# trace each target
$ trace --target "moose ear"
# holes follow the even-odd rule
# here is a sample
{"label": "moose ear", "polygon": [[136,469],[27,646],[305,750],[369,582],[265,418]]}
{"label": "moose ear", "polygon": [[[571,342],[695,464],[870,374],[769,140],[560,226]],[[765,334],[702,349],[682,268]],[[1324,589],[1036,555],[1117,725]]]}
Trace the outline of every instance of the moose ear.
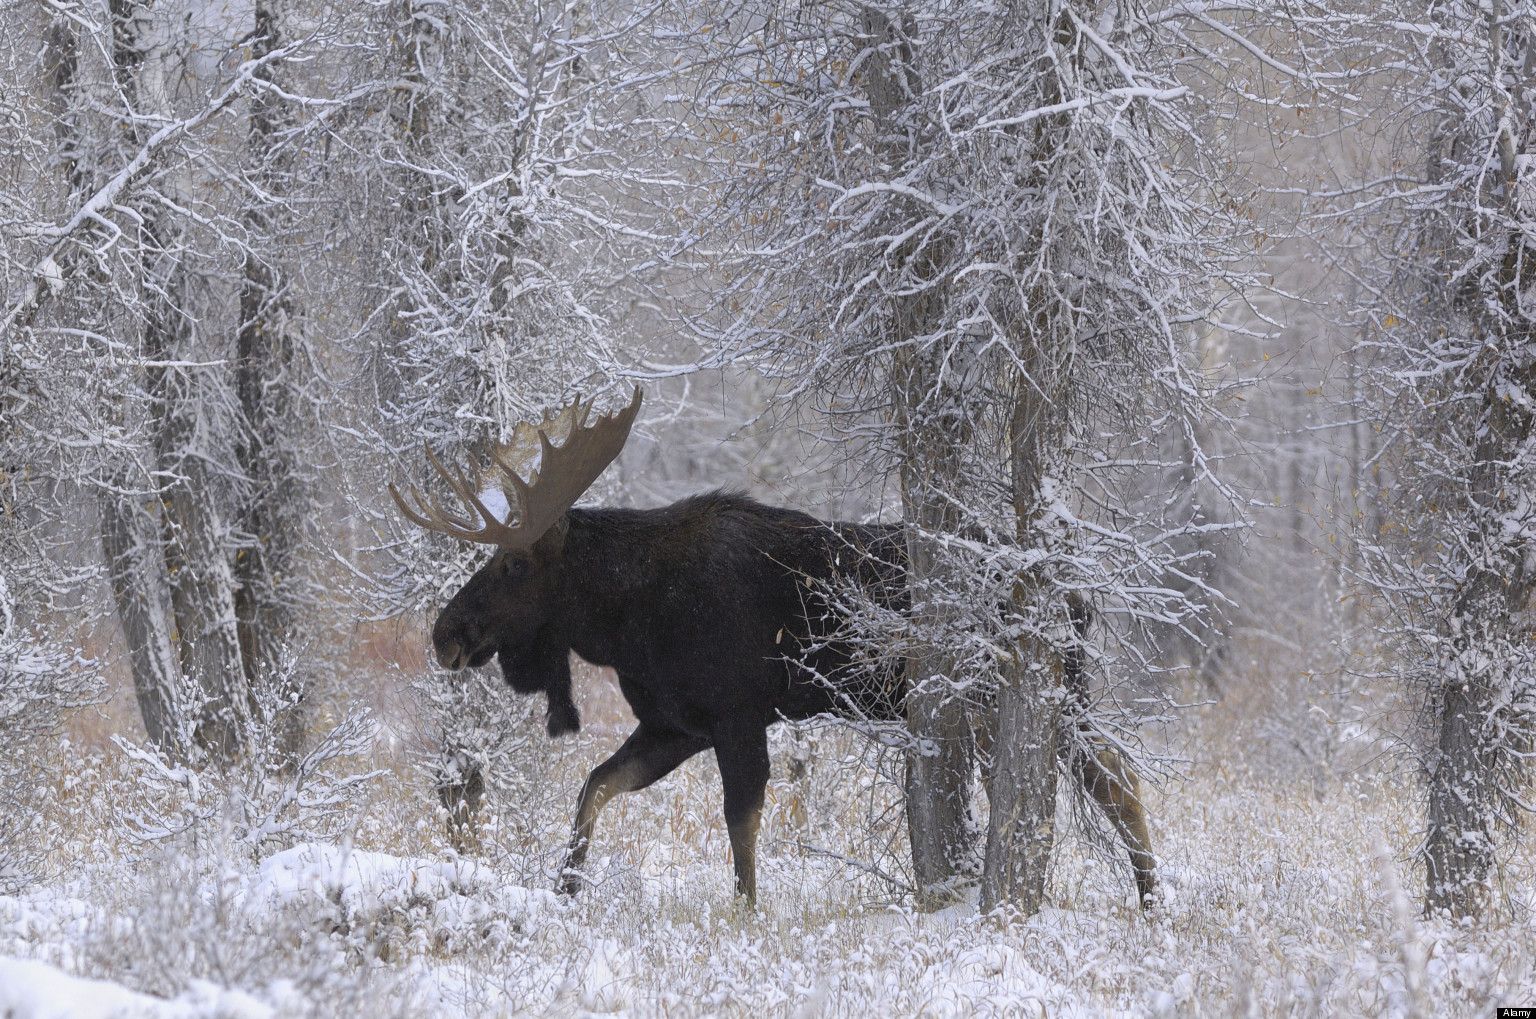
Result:
{"label": "moose ear", "polygon": [[552,691],[548,697],[547,730],[550,737],[559,737],[578,732],[580,728],[580,716],[576,706],[569,696],[558,698]]}

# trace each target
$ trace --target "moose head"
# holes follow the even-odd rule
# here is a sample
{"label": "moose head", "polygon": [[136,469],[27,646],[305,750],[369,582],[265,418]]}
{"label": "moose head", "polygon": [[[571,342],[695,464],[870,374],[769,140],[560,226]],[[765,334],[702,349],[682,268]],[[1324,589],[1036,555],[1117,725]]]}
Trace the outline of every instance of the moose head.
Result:
{"label": "moose head", "polygon": [[[548,730],[553,737],[578,730],[580,720],[570,691],[569,640],[562,632],[563,566],[569,510],[622,450],[641,404],[642,392],[637,386],[631,403],[616,413],[588,422],[594,403],[577,400],[534,425],[520,425],[510,442],[497,444],[490,452],[490,466],[472,479],[465,471],[445,464],[427,447],[427,460],[463,506],[454,510],[410,487],[403,493],[392,483],[387,488],[402,513],[416,525],[466,541],[494,546],[497,552],[451,599],[438,616],[431,635],[435,653],[443,668],[479,667],[496,655],[508,682],[519,693],[545,692],[548,699]],[[536,454],[537,469],[528,469]]]}

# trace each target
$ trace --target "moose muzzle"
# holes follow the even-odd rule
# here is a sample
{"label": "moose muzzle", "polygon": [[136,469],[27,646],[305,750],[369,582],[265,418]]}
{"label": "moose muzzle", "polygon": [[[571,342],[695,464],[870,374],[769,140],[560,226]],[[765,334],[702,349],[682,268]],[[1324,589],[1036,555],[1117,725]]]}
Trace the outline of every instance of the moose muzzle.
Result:
{"label": "moose muzzle", "polygon": [[434,642],[436,655],[439,664],[445,669],[456,670],[463,667],[467,657],[464,653],[461,645],[457,642],[438,643]]}

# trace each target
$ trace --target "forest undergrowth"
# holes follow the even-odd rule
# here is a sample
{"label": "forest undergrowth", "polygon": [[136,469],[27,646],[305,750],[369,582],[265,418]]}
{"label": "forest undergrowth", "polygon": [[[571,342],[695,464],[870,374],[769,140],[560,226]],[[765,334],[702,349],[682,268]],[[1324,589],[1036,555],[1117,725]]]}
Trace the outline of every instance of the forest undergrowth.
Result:
{"label": "forest undergrowth", "polygon": [[1148,915],[1136,910],[1127,866],[1084,834],[1066,805],[1046,910],[1022,923],[976,913],[975,901],[930,915],[913,911],[900,885],[903,836],[893,758],[841,726],[779,732],[763,829],[759,909],[745,912],[732,893],[718,777],[707,753],[652,789],[615,800],[600,820],[588,888],[574,900],[552,894],[572,805],[585,772],[624,738],[625,709],[610,681],[587,669],[578,694],[589,724],[574,740],[546,741],[537,714],[508,699],[508,724],[527,729],[526,767],[493,782],[475,849],[462,855],[449,846],[440,809],[389,715],[363,768],[379,772],[323,840],[244,842],[215,820],[158,841],[145,841],[140,766],[99,736],[111,723],[110,707],[37,760],[36,780],[47,784],[57,840],[40,883],[0,901],[0,1015],[80,1015],[851,1015],[1459,1015],[1523,1001],[1536,982],[1536,855],[1522,844],[1499,884],[1519,891],[1486,927],[1457,927],[1418,916],[1412,778],[1383,765],[1384,716],[1359,694],[1343,699],[1364,721],[1286,719],[1282,705],[1318,676],[1298,674],[1247,685],[1271,696],[1209,700],[1185,712],[1167,733],[1167,753],[1198,746],[1177,775],[1147,789],[1161,864],[1162,898]]}

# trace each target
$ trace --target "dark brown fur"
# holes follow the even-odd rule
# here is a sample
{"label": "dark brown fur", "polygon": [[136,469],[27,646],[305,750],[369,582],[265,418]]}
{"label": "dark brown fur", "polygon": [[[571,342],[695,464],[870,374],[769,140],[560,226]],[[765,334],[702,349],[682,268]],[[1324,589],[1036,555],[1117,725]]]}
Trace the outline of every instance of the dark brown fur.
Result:
{"label": "dark brown fur", "polygon": [[[769,768],[767,728],[778,721],[827,714],[891,720],[905,718],[898,670],[879,674],[856,667],[834,637],[841,621],[818,592],[836,574],[855,577],[893,608],[906,608],[902,567],[906,551],[900,527],[830,523],[736,495],[712,492],[654,510],[574,509],[528,552],[500,552],[449,601],[433,630],[438,659],[447,667],[478,666],[497,656],[508,683],[520,693],[546,693],[551,736],[579,729],[579,713],[572,699],[569,654],[612,669],[640,725],[614,755],[593,770],[582,791],[562,888],[575,892],[598,813],[613,796],[647,787],[702,750],[713,749],[719,766],[739,892],[755,897],[755,841]],[[1113,753],[1073,767],[1109,816],[1131,853],[1143,899],[1151,894],[1153,863],[1133,774]]]}

